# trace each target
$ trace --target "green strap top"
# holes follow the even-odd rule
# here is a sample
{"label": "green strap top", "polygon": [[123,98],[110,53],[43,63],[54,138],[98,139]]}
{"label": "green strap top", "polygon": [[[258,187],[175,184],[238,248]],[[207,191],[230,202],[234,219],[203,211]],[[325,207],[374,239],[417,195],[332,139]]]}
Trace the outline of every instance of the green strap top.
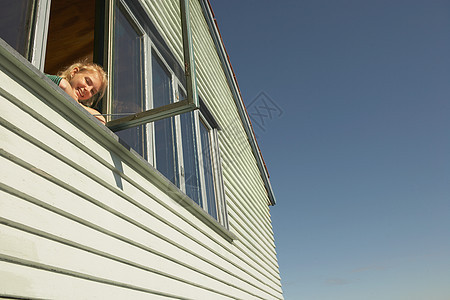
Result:
{"label": "green strap top", "polygon": [[52,80],[53,82],[59,86],[60,83],[62,79],[63,78],[55,75],[50,75],[46,74],[46,76]]}

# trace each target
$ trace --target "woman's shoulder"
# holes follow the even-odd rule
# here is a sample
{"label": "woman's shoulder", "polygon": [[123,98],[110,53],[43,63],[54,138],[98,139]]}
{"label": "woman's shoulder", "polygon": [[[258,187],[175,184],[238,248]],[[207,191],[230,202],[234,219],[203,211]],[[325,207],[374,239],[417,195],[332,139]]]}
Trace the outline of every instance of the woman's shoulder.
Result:
{"label": "woman's shoulder", "polygon": [[52,75],[46,74],[46,76],[56,84],[59,86],[60,83],[63,78],[56,75]]}

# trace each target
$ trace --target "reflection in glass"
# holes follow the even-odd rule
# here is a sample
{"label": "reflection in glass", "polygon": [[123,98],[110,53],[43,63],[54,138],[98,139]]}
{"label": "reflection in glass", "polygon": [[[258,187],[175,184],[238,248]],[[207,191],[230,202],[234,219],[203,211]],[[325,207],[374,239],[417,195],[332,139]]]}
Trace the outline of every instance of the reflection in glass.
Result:
{"label": "reflection in glass", "polygon": [[[112,77],[112,118],[115,119],[138,112],[144,111],[144,87],[143,78],[144,74],[143,69],[143,39],[141,34],[135,29],[120,5],[117,5],[115,11],[114,37]],[[122,139],[132,148],[144,157],[146,157],[144,125],[117,132],[118,136]]]}
{"label": "reflection in glass", "polygon": [[152,55],[152,72],[153,80],[152,78],[153,90],[153,108],[156,108],[165,105],[173,103],[172,91],[171,78],[171,74],[166,68],[161,61],[156,55]]}
{"label": "reflection in glass", "polygon": [[[176,185],[179,186],[176,149],[175,121],[174,117],[171,117],[154,122],[155,140],[155,161],[157,170]],[[169,104],[173,102],[172,91],[171,76],[169,72],[167,71],[158,58],[157,59],[154,54],[152,57],[152,82],[153,102],[154,108],[164,105]]]}
{"label": "reflection in glass", "polygon": [[214,191],[214,185],[213,174],[212,161],[211,150],[210,146],[211,144],[209,131],[203,122],[200,122],[200,136],[202,151],[203,165],[205,181],[205,188],[208,213],[215,218],[217,218],[216,205]]}
{"label": "reflection in glass", "polygon": [[181,123],[182,145],[183,152],[183,156],[185,183],[185,193],[198,204],[202,207],[201,200],[200,179],[199,172],[199,168],[197,148],[197,141],[195,131],[193,111],[180,115]]}
{"label": "reflection in glass", "polygon": [[27,56],[28,46],[30,38],[31,20],[33,1],[31,0],[17,0],[13,1],[2,1],[0,12],[0,37],[16,50],[23,56]]}

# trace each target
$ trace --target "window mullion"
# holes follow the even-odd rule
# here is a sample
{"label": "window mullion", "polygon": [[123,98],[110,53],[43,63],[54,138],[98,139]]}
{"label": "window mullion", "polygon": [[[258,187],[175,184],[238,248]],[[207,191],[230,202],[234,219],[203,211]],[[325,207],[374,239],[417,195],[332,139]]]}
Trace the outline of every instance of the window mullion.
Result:
{"label": "window mullion", "polygon": [[190,15],[189,0],[180,0],[181,23],[182,31],[183,49],[186,81],[187,97],[188,101],[198,108],[199,106],[199,101],[197,91],[196,83],[196,79],[195,62],[194,57],[192,36],[190,22]]}
{"label": "window mullion", "polygon": [[43,71],[44,69],[47,40],[48,31],[50,15],[50,0],[39,0],[35,2],[37,6],[35,10],[35,21],[33,25],[32,33],[33,37],[31,38],[32,42],[30,46],[31,48],[29,52],[32,64],[40,70]]}
{"label": "window mullion", "polygon": [[222,173],[220,153],[219,149],[218,130],[214,128],[211,132],[212,137],[211,140],[211,144],[213,160],[213,167],[214,175],[215,181],[214,179],[216,194],[216,206],[218,210],[218,214],[219,222],[228,228],[228,223],[226,207],[225,202],[225,195],[222,177]]}
{"label": "window mullion", "polygon": [[184,168],[183,151],[182,141],[181,130],[181,122],[180,117],[179,115],[175,116],[176,139],[176,154],[178,158],[177,160],[178,162],[178,167],[177,165],[179,176],[179,187],[182,191],[186,192],[185,183],[185,172]]}
{"label": "window mullion", "polygon": [[[184,177],[183,164],[182,145],[181,140],[180,115],[174,116],[175,134],[175,147],[174,152],[176,164],[176,168],[178,173],[178,187],[181,189],[182,186],[184,186]],[[176,96],[178,88],[178,83],[176,80],[175,75],[171,72],[171,82],[173,102],[177,102]]]}
{"label": "window mullion", "polygon": [[[152,52],[151,41],[148,35],[144,33],[144,59],[143,57],[144,70],[143,74],[144,78],[144,110],[149,110],[152,106],[152,92],[151,69],[152,65],[151,58]],[[154,140],[153,123],[148,123],[143,126],[145,126],[145,132],[147,140],[147,160],[150,164],[154,165]]]}
{"label": "window mullion", "polygon": [[106,111],[108,117],[107,120],[110,120],[113,112],[112,106],[113,100],[113,84],[114,86],[113,76],[110,74],[113,69],[113,65],[114,49],[113,47],[115,35],[114,34],[114,21],[115,13],[114,0],[105,0],[106,8],[107,13],[105,13],[107,20],[107,27],[105,35],[107,37],[105,42],[107,50],[108,55],[106,56],[106,60],[107,70],[109,73],[109,82],[107,86],[106,97],[107,101],[105,101],[104,111]]}
{"label": "window mullion", "polygon": [[[185,181],[185,173],[183,151],[183,147],[181,129],[181,115],[175,116],[176,139],[176,154],[178,157],[178,163],[179,183],[179,187],[182,191],[186,192]],[[178,95],[179,85],[178,81],[173,73],[172,78],[173,82],[172,87],[174,97],[174,101],[177,102],[179,99],[175,96]]]}
{"label": "window mullion", "polygon": [[206,211],[208,211],[207,208],[207,202],[206,185],[203,160],[203,155],[201,139],[200,128],[200,120],[199,111],[195,111],[194,117],[195,121],[195,131],[196,137],[198,158],[199,170],[200,183],[201,199],[200,198],[202,208]]}
{"label": "window mullion", "polygon": [[[148,95],[147,104],[148,102],[148,108],[151,109],[154,107],[153,100],[153,92],[152,69],[153,71],[152,58],[153,52],[154,50],[152,46],[153,44],[149,38],[149,47],[147,52],[149,56],[146,59],[147,65],[146,70],[148,77],[146,78]],[[147,123],[149,143],[149,161],[156,169],[156,161],[155,138],[155,129],[154,122]]]}
{"label": "window mullion", "polygon": [[[215,203],[214,209],[216,214],[214,218],[218,219],[217,202],[216,182],[214,164],[214,155],[212,135],[213,128],[206,119],[201,110],[199,113],[200,125],[205,127],[207,131],[207,140],[205,146],[202,142],[202,146],[208,147],[208,149],[204,149],[202,148],[203,169],[205,170],[204,177],[205,183],[205,191],[207,188],[206,184],[209,184],[209,181],[207,177],[208,173],[211,172],[212,180],[212,187],[211,185],[213,195],[213,199],[209,199]],[[206,191],[206,197],[205,202],[207,203],[206,210],[211,214],[209,210],[208,198],[208,191]],[[205,157],[203,154],[207,154],[205,153],[209,153],[209,157]],[[212,169],[205,169],[208,165]]]}

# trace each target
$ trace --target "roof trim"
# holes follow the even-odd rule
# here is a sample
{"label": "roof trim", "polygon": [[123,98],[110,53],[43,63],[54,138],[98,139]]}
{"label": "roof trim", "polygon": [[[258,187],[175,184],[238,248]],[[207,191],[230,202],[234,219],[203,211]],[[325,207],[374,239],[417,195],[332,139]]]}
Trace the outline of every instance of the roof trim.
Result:
{"label": "roof trim", "polygon": [[275,205],[276,201],[269,178],[270,177],[255,136],[251,122],[244,104],[234,71],[231,65],[229,57],[227,53],[210,3],[209,0],[200,0],[204,16],[206,20],[220,59],[223,65],[228,82],[242,122],[255,158],[269,198],[270,205]]}

